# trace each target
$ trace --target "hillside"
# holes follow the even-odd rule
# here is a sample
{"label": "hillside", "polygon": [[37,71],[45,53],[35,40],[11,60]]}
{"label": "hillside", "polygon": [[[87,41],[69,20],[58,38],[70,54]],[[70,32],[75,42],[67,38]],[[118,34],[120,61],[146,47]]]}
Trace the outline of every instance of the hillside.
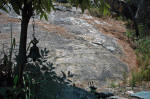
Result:
{"label": "hillside", "polygon": [[[36,32],[35,35],[39,41],[38,45],[41,50],[45,48],[49,51],[47,58],[49,62],[53,63],[55,71],[58,76],[64,76],[64,74],[69,81],[70,79],[69,85],[75,86],[82,89],[89,90],[89,83],[94,81],[94,86],[96,86],[98,91],[104,90],[105,88],[110,87],[112,82],[118,84],[122,82],[123,76],[125,73],[128,75],[131,69],[136,68],[137,64],[136,60],[136,56],[128,39],[124,34],[126,31],[124,24],[124,22],[108,18],[106,19],[93,17],[87,14],[83,14],[79,11],[72,10],[68,11],[62,10],[64,11],[60,11],[52,12],[49,16],[49,21],[40,20],[36,17],[35,24],[36,24],[35,29]],[[17,53],[18,49],[18,45],[20,29],[20,19],[11,17],[3,13],[0,17],[0,41],[1,45],[5,44],[4,49],[7,50],[10,43],[10,23],[12,23],[13,36],[16,40],[17,43],[15,51]],[[30,21],[28,32],[28,44],[32,38],[32,20]],[[70,99],[65,95],[63,93],[64,99]],[[74,95],[71,90],[70,95]],[[3,46],[0,46],[2,50]],[[3,52],[1,51],[1,57]]]}

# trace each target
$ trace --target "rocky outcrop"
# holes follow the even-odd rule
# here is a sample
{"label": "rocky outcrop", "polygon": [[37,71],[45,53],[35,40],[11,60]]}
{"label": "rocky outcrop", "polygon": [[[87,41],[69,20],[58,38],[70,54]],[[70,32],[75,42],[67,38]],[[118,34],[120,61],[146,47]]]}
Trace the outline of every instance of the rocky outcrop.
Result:
{"label": "rocky outcrop", "polygon": [[[49,49],[49,53],[47,57],[48,61],[52,62],[56,72],[58,76],[61,76],[66,75],[66,78],[71,81],[70,84],[80,88],[82,88],[86,90],[89,90],[89,82],[94,81],[94,86],[98,87],[99,88],[103,86],[108,85],[109,81],[113,79],[116,83],[117,82],[123,78],[123,74],[128,72],[128,66],[117,57],[125,54],[122,52],[122,48],[123,47],[118,44],[116,39],[106,35],[97,30],[93,25],[88,23],[84,18],[91,18],[93,17],[83,14],[82,16],[81,14],[74,11],[55,11],[57,12],[52,12],[49,16],[49,21],[47,22],[36,19],[36,26],[35,28],[36,32],[35,36],[39,39],[40,43],[38,45],[40,49],[47,48],[48,51]],[[8,45],[9,43],[10,38],[9,37],[10,27],[7,22],[2,22],[5,20],[0,20],[2,24],[0,24],[0,28],[2,33],[0,35],[6,38],[0,38],[1,44],[5,42],[6,44],[4,45]],[[20,28],[20,23],[18,22],[13,22],[13,30],[16,40],[18,46],[18,44]],[[71,96],[75,96],[74,90],[66,88],[61,91],[66,93],[62,95],[65,99],[69,99],[69,95]],[[28,31],[28,43],[32,38],[32,26],[30,23]],[[100,24],[107,24],[105,21],[105,23],[100,21],[94,21]],[[17,52],[18,47],[17,45],[15,52],[16,51]],[[76,99],[76,97],[72,98],[70,99]],[[3,17],[4,19],[7,17]]]}

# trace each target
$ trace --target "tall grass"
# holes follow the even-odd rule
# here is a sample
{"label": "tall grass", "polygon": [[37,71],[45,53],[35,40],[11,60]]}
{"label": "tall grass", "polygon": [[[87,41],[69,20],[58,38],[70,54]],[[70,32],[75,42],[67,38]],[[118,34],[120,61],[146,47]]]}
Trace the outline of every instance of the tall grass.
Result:
{"label": "tall grass", "polygon": [[[140,24],[139,27],[138,25],[140,35],[139,39],[137,39],[133,42],[136,43],[137,47],[135,51],[137,56],[138,68],[138,70],[133,70],[131,75],[132,75],[131,77],[130,84],[132,87],[137,86],[135,85],[140,84],[144,81],[150,81],[150,35],[149,30],[147,26],[147,25]],[[126,34],[129,38],[133,40],[134,37],[135,39],[135,33],[134,31],[130,29],[131,30],[127,30]]]}

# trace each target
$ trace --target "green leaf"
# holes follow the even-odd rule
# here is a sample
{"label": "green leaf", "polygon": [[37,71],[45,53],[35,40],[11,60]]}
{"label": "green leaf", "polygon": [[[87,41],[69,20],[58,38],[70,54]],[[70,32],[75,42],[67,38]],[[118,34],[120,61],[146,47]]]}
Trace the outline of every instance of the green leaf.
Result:
{"label": "green leaf", "polygon": [[42,19],[44,15],[43,12],[42,14],[41,12],[40,19]]}
{"label": "green leaf", "polygon": [[107,8],[111,8],[109,4],[107,3],[105,3],[105,4]]}
{"label": "green leaf", "polygon": [[17,85],[18,79],[18,75],[16,75],[13,82],[14,82],[15,85]]}
{"label": "green leaf", "polygon": [[109,9],[105,7],[103,11],[103,12],[104,17],[105,15],[110,14]]}
{"label": "green leaf", "polygon": [[47,20],[48,22],[48,18],[46,13],[44,13],[44,17],[46,21]]}
{"label": "green leaf", "polygon": [[4,7],[3,6],[2,10],[8,13],[9,13],[7,9]]}
{"label": "green leaf", "polygon": [[24,76],[23,79],[23,84],[26,85],[26,81]]}
{"label": "green leaf", "polygon": [[51,7],[51,0],[47,0],[47,9],[48,13],[50,13]]}

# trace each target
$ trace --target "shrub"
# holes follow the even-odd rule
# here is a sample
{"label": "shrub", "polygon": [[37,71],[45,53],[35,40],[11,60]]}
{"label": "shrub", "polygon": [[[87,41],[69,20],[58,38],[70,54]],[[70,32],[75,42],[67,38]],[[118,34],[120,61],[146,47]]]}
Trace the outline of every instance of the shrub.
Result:
{"label": "shrub", "polygon": [[132,72],[132,76],[130,77],[132,77],[129,82],[129,84],[132,88],[133,89],[136,85],[135,74],[136,73]]}
{"label": "shrub", "polygon": [[90,8],[89,12],[91,16],[100,17],[104,16],[103,15],[99,10],[99,8]]}
{"label": "shrub", "polygon": [[148,35],[149,35],[148,28],[149,27],[145,24],[140,24],[138,25],[140,36],[140,37],[144,37]]}
{"label": "shrub", "polygon": [[144,81],[150,81],[150,40],[149,31],[147,25],[141,24],[138,25],[139,31],[139,33],[140,35],[138,39],[135,39],[135,31],[131,30],[133,29],[131,28],[130,27],[129,21],[128,24],[126,24],[127,26],[127,28],[129,28],[126,33],[126,36],[130,39],[137,45],[136,50],[137,60],[139,69],[138,67],[138,71],[132,71],[132,75],[129,84],[130,82],[130,86],[132,86],[132,89],[137,83],[141,83],[140,84]]}

